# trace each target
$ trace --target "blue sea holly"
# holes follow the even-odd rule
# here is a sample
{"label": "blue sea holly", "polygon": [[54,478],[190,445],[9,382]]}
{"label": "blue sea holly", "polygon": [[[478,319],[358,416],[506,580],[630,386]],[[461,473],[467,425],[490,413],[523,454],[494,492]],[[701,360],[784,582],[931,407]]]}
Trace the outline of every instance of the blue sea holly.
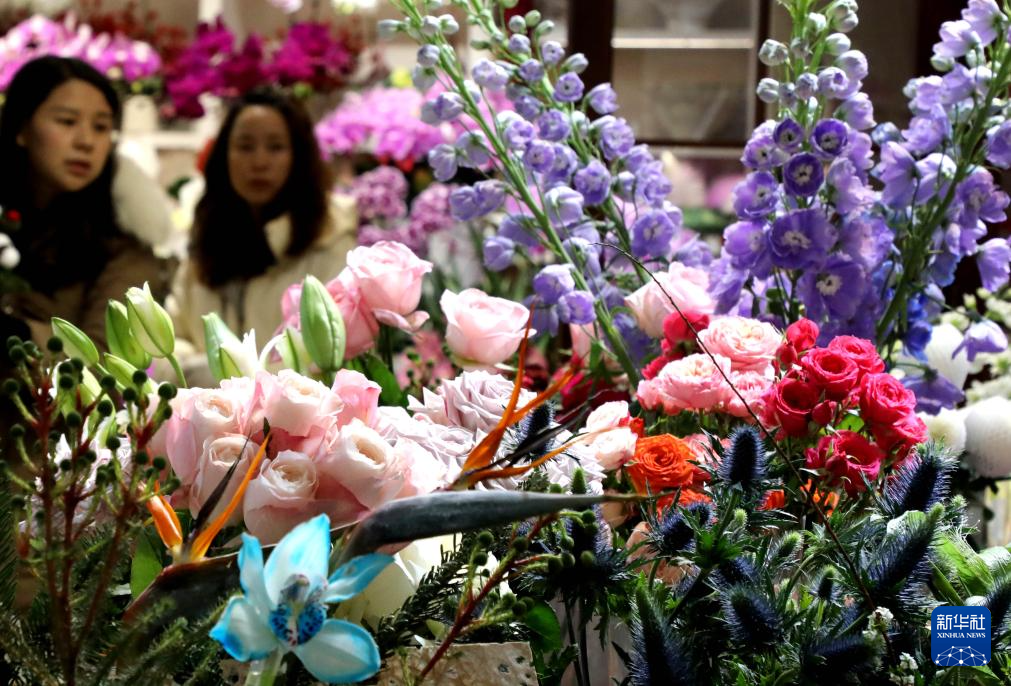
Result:
{"label": "blue sea holly", "polygon": [[276,652],[293,652],[313,676],[326,683],[345,683],[362,681],[374,675],[381,665],[378,648],[370,633],[356,624],[326,617],[326,604],[345,600],[362,591],[393,560],[389,555],[375,554],[356,557],[327,576],[330,541],[329,519],[325,514],[297,526],[282,539],[265,564],[261,546],[257,538],[244,534],[238,558],[243,595],[233,596],[210,634],[231,656],[240,661],[261,660]]}

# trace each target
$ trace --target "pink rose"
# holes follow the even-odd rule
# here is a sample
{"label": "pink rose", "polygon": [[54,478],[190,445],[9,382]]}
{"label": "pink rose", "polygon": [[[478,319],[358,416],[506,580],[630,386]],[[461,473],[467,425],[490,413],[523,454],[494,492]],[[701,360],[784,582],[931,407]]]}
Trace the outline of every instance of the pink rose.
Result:
{"label": "pink rose", "polygon": [[712,353],[722,355],[730,359],[734,371],[741,372],[751,371],[762,372],[769,368],[782,341],[782,335],[770,324],[753,319],[737,316],[726,316],[713,319],[707,328],[699,333],[699,340]]}
{"label": "pink rose", "polygon": [[625,303],[632,311],[640,327],[652,338],[662,338],[664,333],[663,326],[666,316],[676,311],[671,302],[671,297],[685,315],[712,314],[715,309],[715,304],[708,292],[709,279],[706,272],[673,261],[669,267],[668,271],[655,274],[655,281],[651,279],[642,287],[625,298]]}
{"label": "pink rose", "polygon": [[396,497],[400,498],[426,494],[434,491],[447,485],[447,466],[419,444],[409,439],[399,438],[394,447],[397,462],[400,466],[404,481],[403,487]]}
{"label": "pink rose", "polygon": [[731,392],[721,372],[729,376],[731,368],[731,360],[721,355],[714,355],[717,364],[706,354],[692,354],[681,359],[670,362],[652,379],[640,381],[637,391],[638,398],[646,409],[662,408],[666,414],[675,414],[684,410],[700,411],[714,409],[728,401]]}
{"label": "pink rose", "polygon": [[259,409],[270,425],[296,437],[308,436],[312,428],[323,429],[334,423],[337,413],[342,407],[341,399],[325,385],[291,370],[285,369],[274,375],[262,371],[257,373],[256,379]]}
{"label": "pink rose", "polygon": [[745,400],[748,406],[730,389],[725,412],[737,417],[752,421],[748,408],[758,417],[762,417],[765,407],[763,397],[766,391],[774,385],[775,380],[761,373],[752,371],[733,372],[729,375],[734,386]]}
{"label": "pink rose", "polygon": [[374,426],[377,416],[379,398],[381,393],[381,387],[376,382],[372,381],[359,372],[350,370],[339,370],[336,375],[331,389],[342,402],[343,406],[337,416],[337,422],[340,427],[347,424],[353,419],[357,418],[369,426]]}
{"label": "pink rose", "polygon": [[393,498],[404,488],[405,479],[396,453],[391,445],[378,433],[355,418],[347,425],[341,428],[329,454],[321,461],[321,467],[353,494],[361,504],[372,510]]}
{"label": "pink rose", "polygon": [[638,437],[626,424],[629,417],[628,405],[627,401],[611,401],[602,404],[592,411],[587,418],[583,433],[600,432],[586,443],[588,449],[604,469],[610,471],[616,469],[633,457]]}
{"label": "pink rose", "polygon": [[302,283],[298,282],[291,285],[287,288],[282,296],[281,302],[282,322],[277,331],[282,331],[285,327],[290,326],[297,329],[299,328],[300,314],[300,303],[302,287]]}
{"label": "pink rose", "polygon": [[[476,434],[487,434],[500,420],[513,388],[513,382],[501,375],[482,370],[464,371],[455,378],[443,380],[435,392],[422,388],[423,403],[409,396],[409,408],[417,419],[425,419],[439,424],[464,428]],[[518,404],[522,406],[534,398],[535,394],[524,389],[520,393]]]}
{"label": "pink rose", "polygon": [[249,483],[244,497],[243,514],[247,529],[263,543],[275,543],[295,526],[319,513],[315,500],[318,483],[317,467],[309,456],[293,451],[282,451],[272,460],[262,462],[259,475]]}
{"label": "pink rose", "polygon": [[432,263],[419,258],[406,246],[396,241],[379,241],[370,246],[360,246],[347,253],[347,267],[358,281],[365,300],[371,308],[390,311],[399,315],[408,315],[416,310],[420,300],[423,276],[433,269]]}
{"label": "pink rose", "polygon": [[486,366],[492,366],[505,361],[515,354],[524,336],[524,332],[529,316],[529,310],[520,303],[490,296],[478,289],[467,289],[458,294],[445,290],[440,300],[440,305],[447,320],[446,342],[452,352],[465,363],[471,362]]}
{"label": "pink rose", "polygon": [[366,302],[358,281],[348,269],[344,269],[337,277],[325,285],[338,306],[344,322],[346,334],[345,358],[350,359],[372,348],[379,331],[379,325],[371,309]]}
{"label": "pink rose", "polygon": [[[238,463],[221,498],[210,516],[215,519],[223,511],[234,495],[248,468],[250,460],[259,449],[259,445],[242,434],[228,434],[212,439],[208,438],[205,442],[192,486],[189,492],[189,507],[194,517],[228,473],[233,464]],[[228,525],[236,525],[242,522],[242,509],[237,507],[228,520]]]}
{"label": "pink rose", "polygon": [[595,332],[595,325],[579,325],[571,324],[569,326],[572,344],[572,355],[577,358],[588,361],[594,339],[590,332]]}

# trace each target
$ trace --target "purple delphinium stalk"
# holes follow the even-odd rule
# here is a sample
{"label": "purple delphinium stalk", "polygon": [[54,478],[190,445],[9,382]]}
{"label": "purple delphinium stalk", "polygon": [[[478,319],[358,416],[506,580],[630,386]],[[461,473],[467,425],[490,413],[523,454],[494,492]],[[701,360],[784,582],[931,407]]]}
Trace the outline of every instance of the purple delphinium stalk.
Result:
{"label": "purple delphinium stalk", "polygon": [[515,243],[507,238],[499,236],[491,236],[485,239],[483,246],[483,264],[491,271],[498,272],[506,269],[512,265],[512,261],[515,253]]}
{"label": "purple delphinium stalk", "polygon": [[457,151],[453,146],[446,144],[440,144],[431,150],[428,154],[428,163],[432,167],[435,178],[439,181],[444,182],[448,181],[454,177],[458,170],[458,164]]}
{"label": "purple delphinium stalk", "polygon": [[917,155],[925,155],[937,150],[941,145],[951,134],[951,123],[943,109],[939,107],[937,111],[925,116],[916,116],[911,119],[908,128],[902,130],[902,135],[905,142],[905,147],[911,152]]}
{"label": "purple delphinium stalk", "polygon": [[433,100],[428,102],[422,107],[421,118],[426,124],[434,125],[439,123],[452,121],[463,111],[464,105],[462,98],[457,93],[445,92],[440,94]]}
{"label": "purple delphinium stalk", "polygon": [[553,96],[556,101],[564,103],[573,103],[577,102],[583,97],[584,85],[579,76],[574,73],[568,72],[560,76],[556,82]]}
{"label": "purple delphinium stalk", "polygon": [[1011,239],[999,238],[994,238],[987,241],[981,246],[976,258],[978,268],[981,278],[983,287],[989,291],[996,292],[1008,283],[1011,270]]}
{"label": "purple delphinium stalk", "polygon": [[598,205],[604,202],[610,193],[611,176],[606,166],[598,160],[591,160],[587,165],[575,173],[573,180],[574,189],[582,194],[587,205]]}
{"label": "purple delphinium stalk", "polygon": [[610,83],[603,83],[591,89],[587,96],[587,101],[590,107],[597,113],[603,115],[611,114],[618,110],[617,99],[617,95],[612,87]]}
{"label": "purple delphinium stalk", "polygon": [[990,131],[987,136],[986,151],[986,159],[995,166],[1002,169],[1008,169],[1011,165],[1011,119],[1003,122],[998,126]]}
{"label": "purple delphinium stalk", "polygon": [[820,72],[818,76],[818,91],[823,97],[837,99],[843,99],[852,95],[851,91],[851,82],[844,71],[836,67],[828,67]]}
{"label": "purple delphinium stalk", "polygon": [[623,158],[624,165],[627,170],[636,173],[644,166],[653,163],[655,160],[647,145],[641,144],[632,147]]}
{"label": "purple delphinium stalk", "polygon": [[979,353],[997,353],[1005,351],[1008,347],[1008,340],[1006,335],[997,323],[986,318],[970,325],[964,336],[963,340],[955,349],[952,354],[953,359],[962,350],[966,351],[967,358],[971,363]]}
{"label": "purple delphinium stalk", "polygon": [[662,162],[656,162],[640,167],[636,174],[636,193],[652,207],[660,207],[673,189],[670,181],[664,173]]}
{"label": "purple delphinium stalk", "polygon": [[579,325],[586,325],[591,323],[595,320],[594,305],[594,297],[590,292],[583,290],[573,290],[561,296],[557,304],[559,320],[564,323]]}
{"label": "purple delphinium stalk", "polygon": [[729,259],[730,265],[736,269],[749,271],[759,278],[764,278],[769,275],[771,266],[768,250],[768,242],[766,237],[767,227],[761,223],[750,221],[741,221],[730,225],[724,231],[723,255]]}
{"label": "purple delphinium stalk", "polygon": [[571,126],[567,116],[559,110],[552,109],[544,112],[536,118],[536,123],[540,137],[547,141],[558,142],[565,140],[569,135],[571,131]]}
{"label": "purple delphinium stalk", "polygon": [[778,181],[772,173],[759,171],[750,174],[742,181],[735,186],[733,192],[733,207],[738,216],[742,218],[756,219],[766,216],[776,208]]}
{"label": "purple delphinium stalk", "polygon": [[798,151],[801,147],[806,137],[803,127],[797,122],[791,118],[786,118],[777,125],[773,134],[773,140],[783,151],[791,153]]}
{"label": "purple delphinium stalk", "polygon": [[728,313],[736,307],[741,299],[743,289],[749,275],[748,271],[733,267],[729,258],[722,257],[713,262],[709,269],[710,279],[710,285],[709,292],[716,302],[716,309],[718,313]]}
{"label": "purple delphinium stalk", "polygon": [[550,172],[547,176],[545,180],[548,185],[552,186],[568,184],[573,174],[578,167],[579,161],[578,156],[569,146],[561,144],[555,144],[555,154],[554,163]]}
{"label": "purple delphinium stalk", "polygon": [[888,256],[894,242],[894,233],[888,226],[885,220],[881,217],[870,215],[856,215],[847,219],[841,231],[841,250],[863,266],[868,272],[873,271]]}
{"label": "purple delphinium stalk", "polygon": [[651,258],[660,256],[666,253],[674,236],[676,228],[674,223],[664,211],[651,210],[641,214],[633,223],[631,227],[631,243],[632,253],[638,258]]}
{"label": "purple delphinium stalk", "polygon": [[755,170],[767,171],[780,166],[788,159],[788,154],[777,145],[771,134],[766,133],[753,136],[746,145],[741,160],[746,167]]}
{"label": "purple delphinium stalk", "polygon": [[872,129],[875,125],[873,105],[866,93],[857,93],[841,103],[834,113],[836,117],[840,118],[855,130],[860,131]]}
{"label": "purple delphinium stalk", "polygon": [[541,245],[536,232],[536,227],[531,218],[514,215],[507,215],[502,221],[499,226],[498,235],[528,248],[534,248]]}
{"label": "purple delphinium stalk", "polygon": [[783,172],[784,186],[788,194],[800,197],[809,197],[815,195],[821,187],[824,180],[824,173],[821,160],[812,153],[799,153],[790,158],[784,166]]}
{"label": "purple delphinium stalk", "polygon": [[885,143],[881,150],[881,160],[878,170],[878,176],[885,185],[881,195],[882,203],[894,209],[898,209],[909,206],[912,201],[916,188],[917,174],[916,161],[908,151],[897,143],[890,141]]}
{"label": "purple delphinium stalk", "polygon": [[533,278],[532,284],[535,292],[544,303],[550,305],[556,304],[562,296],[574,290],[575,286],[571,265],[553,264],[545,267]]}
{"label": "purple delphinium stalk", "polygon": [[583,218],[583,212],[584,198],[580,193],[566,186],[559,186],[549,190],[545,196],[545,205],[549,219],[555,226],[563,226],[576,224]]}
{"label": "purple delphinium stalk", "polygon": [[522,158],[524,165],[529,169],[537,173],[546,174],[550,172],[553,167],[555,155],[555,147],[552,143],[541,140],[535,140],[529,144]]}
{"label": "purple delphinium stalk", "polygon": [[772,262],[776,266],[788,269],[805,269],[815,267],[822,263],[828,250],[835,241],[835,231],[823,212],[818,209],[803,209],[791,211],[775,220],[771,231],[768,235],[769,246]]}
{"label": "purple delphinium stalk", "polygon": [[541,56],[545,64],[553,66],[561,61],[564,56],[564,50],[559,42],[555,41],[546,41],[540,45],[541,52]]}
{"label": "purple delphinium stalk", "polygon": [[940,30],[941,41],[933,45],[933,53],[938,57],[954,59],[965,56],[969,51],[981,44],[981,38],[973,29],[972,25],[968,21],[959,20],[942,23]]}
{"label": "purple delphinium stalk", "polygon": [[605,158],[610,161],[627,154],[635,144],[634,133],[624,118],[612,119],[600,126],[600,146]]}
{"label": "purple delphinium stalk", "polygon": [[504,203],[506,187],[502,182],[495,180],[478,181],[473,187],[477,195],[478,211],[481,216],[485,215],[498,209]]}
{"label": "purple delphinium stalk", "polygon": [[508,51],[517,54],[530,54],[531,50],[531,44],[530,40],[526,35],[520,34],[515,34],[509,37],[507,45]]}
{"label": "purple delphinium stalk", "polygon": [[505,68],[498,64],[489,60],[483,59],[478,62],[472,69],[472,75],[473,79],[480,87],[495,91],[500,91],[504,89],[509,80],[509,73]]}
{"label": "purple delphinium stalk", "polygon": [[809,316],[817,321],[827,315],[838,318],[847,319],[854,316],[863,296],[867,282],[866,276],[860,265],[845,255],[834,254],[829,256],[822,268],[805,272],[798,283],[798,293],[805,304]]}
{"label": "purple delphinium stalk", "polygon": [[478,132],[469,131],[461,134],[456,141],[456,150],[458,151],[461,165],[473,168],[480,168],[490,162],[490,154],[483,134]]}
{"label": "purple delphinium stalk", "polygon": [[536,138],[537,132],[534,126],[529,122],[522,119],[514,119],[505,129],[503,138],[506,143],[511,149],[523,151]]}
{"label": "purple delphinium stalk", "polygon": [[816,153],[824,159],[832,159],[841,154],[848,144],[848,126],[839,119],[821,119],[815,126],[811,135],[810,142]]}
{"label": "purple delphinium stalk", "polygon": [[1007,18],[1002,13],[995,0],[969,0],[967,8],[962,10],[962,17],[977,35],[983,45],[988,45],[996,39],[1000,30],[1005,27]]}
{"label": "purple delphinium stalk", "polygon": [[[579,268],[592,277],[600,276],[602,270],[600,260],[600,248],[581,236],[571,236],[562,242],[563,247],[566,252]],[[592,240],[598,240],[595,235]]]}
{"label": "purple delphinium stalk", "polygon": [[947,379],[931,369],[926,369],[922,375],[908,375],[902,379],[903,385],[915,394],[917,403],[914,410],[932,415],[936,415],[943,409],[956,407],[965,397],[963,391]]}
{"label": "purple delphinium stalk", "polygon": [[971,227],[982,221],[992,224],[1003,222],[1006,218],[1005,210],[1011,201],[1008,196],[995,185],[991,173],[983,168],[977,168],[966,177],[956,188],[956,202],[952,206],[954,218],[960,225]]}
{"label": "purple delphinium stalk", "polygon": [[830,196],[837,211],[843,215],[847,215],[855,211],[869,208],[875,200],[875,194],[871,189],[864,185],[850,160],[845,158],[838,158],[830,166],[825,179],[831,191]]}
{"label": "purple delphinium stalk", "polygon": [[543,80],[545,73],[544,66],[537,60],[531,59],[526,61],[519,67],[518,72],[521,79],[528,83],[533,84]]}
{"label": "purple delphinium stalk", "polygon": [[515,110],[522,118],[528,121],[534,121],[540,114],[544,108],[540,100],[531,95],[526,94],[518,96],[513,102]]}

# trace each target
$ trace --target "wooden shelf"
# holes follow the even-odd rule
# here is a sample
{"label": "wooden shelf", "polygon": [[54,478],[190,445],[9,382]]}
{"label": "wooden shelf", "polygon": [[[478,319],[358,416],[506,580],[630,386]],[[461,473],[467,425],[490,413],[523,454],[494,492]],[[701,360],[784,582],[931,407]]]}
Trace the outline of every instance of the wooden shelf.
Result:
{"label": "wooden shelf", "polygon": [[692,35],[672,35],[664,31],[617,30],[611,41],[612,48],[616,50],[730,50],[751,51],[756,47],[752,33],[737,31],[707,31]]}

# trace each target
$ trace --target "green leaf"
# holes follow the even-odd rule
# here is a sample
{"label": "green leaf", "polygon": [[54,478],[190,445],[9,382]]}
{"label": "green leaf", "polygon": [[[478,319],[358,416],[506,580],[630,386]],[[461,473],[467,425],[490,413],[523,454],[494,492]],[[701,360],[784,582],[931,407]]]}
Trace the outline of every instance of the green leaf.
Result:
{"label": "green leaf", "polygon": [[0,470],[0,608],[5,610],[11,607],[14,601],[16,591],[17,567],[18,559],[15,542],[15,533],[16,529],[14,507],[12,501],[12,487],[6,473]]}
{"label": "green leaf", "polygon": [[366,376],[380,385],[381,389],[380,403],[387,406],[407,406],[407,396],[400,387],[395,375],[378,356],[371,353],[366,353],[360,358]]}
{"label": "green leaf", "polygon": [[993,576],[983,559],[969,547],[963,539],[954,540],[950,535],[946,535],[936,550],[937,557],[941,565],[953,571],[956,581],[964,588],[968,595],[986,595],[993,586],[994,582]]}
{"label": "green leaf", "polygon": [[535,649],[544,653],[552,652],[561,649],[562,643],[561,626],[555,613],[545,601],[538,601],[524,616],[523,623],[532,631],[531,642]]}
{"label": "green leaf", "polygon": [[152,530],[146,528],[138,539],[137,546],[131,564],[131,572],[130,585],[132,598],[136,598],[150,585],[162,570],[161,557],[159,551],[152,543]]}

